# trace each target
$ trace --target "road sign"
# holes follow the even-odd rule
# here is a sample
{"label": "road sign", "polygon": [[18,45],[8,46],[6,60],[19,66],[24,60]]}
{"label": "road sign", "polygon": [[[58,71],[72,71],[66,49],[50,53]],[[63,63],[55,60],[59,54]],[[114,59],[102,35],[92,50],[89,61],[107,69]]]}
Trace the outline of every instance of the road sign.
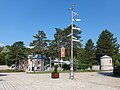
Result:
{"label": "road sign", "polygon": [[73,39],[78,39],[76,37],[72,36]]}
{"label": "road sign", "polygon": [[75,30],[80,30],[80,28],[75,27],[71,28]]}
{"label": "road sign", "polygon": [[78,22],[82,20],[80,19],[75,19],[75,21],[79,21]]}
{"label": "road sign", "polygon": [[72,41],[79,42],[80,42],[80,40],[72,39]]}

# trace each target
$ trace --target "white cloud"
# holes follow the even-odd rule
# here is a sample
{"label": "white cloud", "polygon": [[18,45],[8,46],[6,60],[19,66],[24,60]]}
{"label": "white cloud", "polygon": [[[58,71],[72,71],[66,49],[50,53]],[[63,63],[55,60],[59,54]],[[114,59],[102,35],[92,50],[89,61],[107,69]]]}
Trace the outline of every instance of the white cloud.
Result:
{"label": "white cloud", "polygon": [[0,42],[0,47],[3,47],[5,45],[1,43]]}

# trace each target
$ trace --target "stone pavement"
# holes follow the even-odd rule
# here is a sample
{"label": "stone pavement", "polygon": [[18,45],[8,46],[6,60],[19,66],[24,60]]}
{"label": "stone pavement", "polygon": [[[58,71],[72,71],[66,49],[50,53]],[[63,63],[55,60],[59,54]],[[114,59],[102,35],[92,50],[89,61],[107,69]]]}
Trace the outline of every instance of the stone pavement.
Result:
{"label": "stone pavement", "polygon": [[113,77],[109,74],[111,73],[105,73],[89,72],[82,72],[78,73],[75,73],[75,79],[73,80],[68,79],[69,75],[68,73],[64,73],[60,74],[60,78],[58,79],[52,79],[51,80],[49,72],[48,74],[34,74],[18,73],[0,73],[0,90],[120,90],[120,78]]}

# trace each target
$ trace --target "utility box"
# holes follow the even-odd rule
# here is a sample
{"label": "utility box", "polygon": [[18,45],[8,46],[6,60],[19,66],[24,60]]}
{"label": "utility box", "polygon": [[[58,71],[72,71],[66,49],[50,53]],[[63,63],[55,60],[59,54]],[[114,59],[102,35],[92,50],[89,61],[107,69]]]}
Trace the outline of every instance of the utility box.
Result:
{"label": "utility box", "polygon": [[112,58],[109,56],[105,55],[101,57],[100,60],[100,66],[101,70],[113,70]]}

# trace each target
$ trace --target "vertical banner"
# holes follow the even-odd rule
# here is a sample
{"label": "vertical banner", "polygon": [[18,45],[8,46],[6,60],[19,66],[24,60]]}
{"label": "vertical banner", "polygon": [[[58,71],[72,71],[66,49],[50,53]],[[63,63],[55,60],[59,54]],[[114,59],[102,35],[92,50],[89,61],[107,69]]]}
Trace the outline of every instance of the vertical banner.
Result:
{"label": "vertical banner", "polygon": [[61,57],[65,57],[65,48],[61,48]]}

